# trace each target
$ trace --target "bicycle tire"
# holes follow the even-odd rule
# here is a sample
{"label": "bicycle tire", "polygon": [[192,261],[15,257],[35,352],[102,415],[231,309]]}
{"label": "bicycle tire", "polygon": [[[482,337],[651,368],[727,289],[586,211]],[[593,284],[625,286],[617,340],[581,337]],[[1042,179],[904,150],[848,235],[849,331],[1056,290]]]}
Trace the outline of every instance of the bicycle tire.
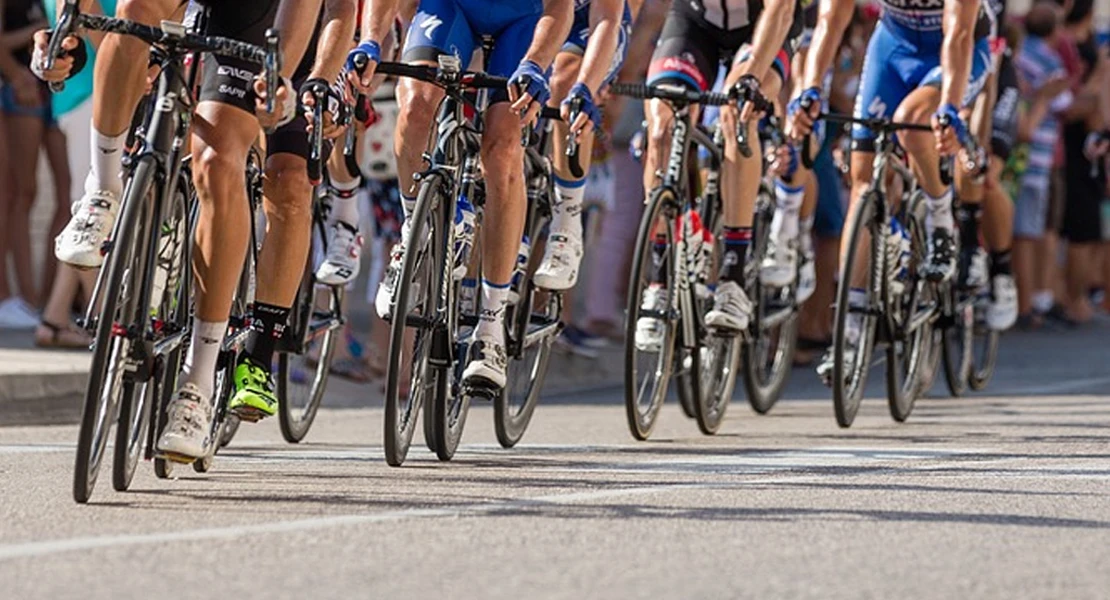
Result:
{"label": "bicycle tire", "polygon": [[[163,365],[160,379],[158,385],[157,403],[158,408],[154,443],[160,436],[166,424],[168,406],[176,390],[176,384],[187,345],[187,339],[186,344],[169,354]],[[162,457],[154,456],[154,471],[157,478],[162,479],[172,478],[174,463]]]}
{"label": "bicycle tire", "polygon": [[[432,328],[409,334],[408,329],[420,329],[420,326],[408,327],[408,314],[414,279],[423,275],[418,269],[425,271],[423,283],[425,295],[420,316],[434,314],[434,307],[428,307],[427,302],[436,298],[432,281],[441,264],[428,254],[435,252],[434,248],[444,246],[442,223],[431,222],[435,202],[443,203],[443,190],[451,187],[445,176],[438,173],[431,173],[422,179],[416,205],[408,219],[411,225],[406,243],[406,250],[393,299],[385,396],[384,446],[386,462],[391,466],[400,466],[406,458],[419,414],[427,392],[438,388],[438,382],[433,380],[430,385],[424,381],[429,375],[435,379],[435,372],[428,365]],[[407,346],[406,335],[413,335],[411,364],[404,364],[402,350]],[[401,381],[407,365],[409,372],[406,405],[401,405]]]}
{"label": "bicycle tire", "polygon": [[[875,341],[876,317],[866,313],[862,318],[859,341],[851,363],[846,370],[846,330],[848,317],[851,313],[849,306],[849,293],[851,289],[851,274],[855,271],[864,232],[871,233],[877,199],[873,197],[874,192],[870,191],[859,198],[849,213],[846,229],[849,233],[847,251],[841,263],[833,328],[833,372],[832,383],[834,412],[838,426],[845,428],[850,427],[859,409],[865,388]],[[881,277],[883,241],[872,234],[868,250],[870,259],[867,290],[867,307],[874,307],[877,303],[875,282]]]}
{"label": "bicycle tire", "polygon": [[[658,187],[651,195],[640,223],[628,288],[628,304],[626,328],[624,381],[626,415],[630,431],[635,439],[643,441],[650,436],[665,398],[674,364],[676,315],[668,308],[664,313],[662,338],[653,367],[642,385],[638,383],[638,353],[649,351],[637,349],[636,340],[637,325],[642,312],[642,297],[649,284],[645,278],[652,267],[656,234],[661,235],[668,249],[669,266],[664,268],[666,307],[674,307],[673,293],[675,288],[674,239],[679,203],[672,190]],[[641,410],[644,384],[650,384],[646,405]]]}
{"label": "bicycle tire", "polygon": [[[139,230],[149,211],[148,195],[153,188],[157,166],[153,156],[140,160],[128,185],[118,222],[113,232],[113,246],[108,255],[107,278],[103,296],[88,384],[84,401],[76,452],[73,485],[73,498],[78,503],[86,503],[90,497],[96,482],[112,422],[115,418],[120,399],[116,396],[124,391],[124,358],[130,351],[126,336],[116,336],[117,311],[127,319],[136,313],[121,298],[128,302],[134,302],[134,285],[125,286],[124,278],[133,267],[136,246],[143,232]],[[113,377],[108,371],[114,367],[117,371]],[[107,383],[109,398],[103,397]],[[111,376],[112,382],[104,381]],[[118,391],[112,391],[118,385]]]}
{"label": "bicycle tire", "polygon": [[[305,359],[303,367],[299,364],[301,357],[305,357],[311,349],[312,339],[296,352],[281,352],[278,356],[277,383],[279,403],[279,424],[283,438],[290,443],[298,443],[304,439],[311,427],[324,397],[340,329],[336,327],[328,327],[318,336],[319,352],[314,367]],[[342,319],[343,288],[322,288],[317,285],[311,259],[307,264],[295,305],[301,325],[289,331],[308,330],[310,338],[315,336],[319,293],[325,294],[328,307],[324,319]],[[311,373],[307,392],[303,394],[293,393],[300,390],[298,379],[302,373]],[[294,397],[307,396],[303,402],[294,403]]]}
{"label": "bicycle tire", "polygon": [[[521,300],[507,322],[512,323],[513,330],[509,334],[522,346],[519,356],[510,357],[508,372],[508,383],[502,393],[494,398],[495,409],[494,413],[495,433],[500,445],[506,449],[515,446],[523,436],[535,412],[548,368],[554,335],[546,336],[530,344],[520,340],[530,332],[535,333],[539,327],[551,327],[556,330],[562,306],[560,293],[547,292],[547,301],[542,313],[537,314],[533,310],[537,289],[530,277],[525,277],[517,284],[524,287],[526,291],[518,296]],[[522,390],[517,389],[517,383],[523,383]],[[534,319],[540,319],[538,326],[533,324]]]}
{"label": "bicycle tire", "polygon": [[970,389],[977,391],[981,391],[987,388],[993,376],[997,361],[1000,333],[995,330],[991,330],[978,338],[982,340],[980,350],[976,354],[978,359],[970,374],[968,382]]}
{"label": "bicycle tire", "polygon": [[[919,393],[924,372],[929,366],[929,351],[933,340],[932,327],[933,317],[925,318],[925,313],[935,315],[938,308],[935,286],[919,275],[917,266],[923,264],[927,253],[925,231],[925,204],[921,194],[915,194],[909,201],[903,212],[903,221],[910,239],[911,247],[907,290],[910,295],[891,296],[889,281],[887,286],[888,314],[898,314],[901,318],[900,322],[889,319],[893,329],[899,330],[888,345],[886,351],[886,376],[888,408],[892,418],[898,422],[904,422],[912,412]],[[916,329],[907,336],[901,330],[920,318],[924,318]],[[894,303],[899,303],[893,310],[888,310]]]}
{"label": "bicycle tire", "polygon": [[[773,209],[757,211],[753,223],[753,241],[748,262],[752,269],[746,291],[755,303],[755,310],[747,338],[742,342],[741,367],[745,391],[750,406],[758,414],[767,414],[781,397],[793,367],[794,356],[796,352],[799,309],[796,302],[797,280],[789,288],[779,289],[765,287],[760,280],[758,269],[769,247],[771,220],[774,214]],[[771,316],[779,316],[786,310],[790,311],[780,324],[765,327]],[[768,208],[776,206],[771,198],[756,204]],[[776,313],[767,312],[772,308],[777,308]],[[764,188],[760,194],[770,194]],[[795,266],[796,271],[800,266],[800,261]]]}
{"label": "bicycle tire", "polygon": [[690,370],[687,364],[687,353],[686,349],[679,349],[676,354],[677,363],[683,367],[675,372],[674,377],[675,386],[680,406],[683,414],[690,419],[696,419],[696,412],[695,405],[697,401],[691,380],[687,375],[685,371]]}
{"label": "bicycle tire", "polygon": [[949,291],[953,296],[953,304],[956,308],[948,327],[942,328],[942,360],[945,379],[951,397],[960,397],[966,392],[972,371],[974,323],[973,306],[968,303],[960,304],[956,291]]}

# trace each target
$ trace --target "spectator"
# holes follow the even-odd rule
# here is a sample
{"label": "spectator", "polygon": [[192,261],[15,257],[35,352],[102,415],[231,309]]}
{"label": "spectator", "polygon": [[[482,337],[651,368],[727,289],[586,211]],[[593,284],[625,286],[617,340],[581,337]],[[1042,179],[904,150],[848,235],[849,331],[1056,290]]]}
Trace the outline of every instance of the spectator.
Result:
{"label": "spectator", "polygon": [[1036,293],[1038,312],[1045,313],[1053,306],[1053,282],[1046,277],[1056,259],[1054,251],[1044,252],[1049,205],[1050,183],[1056,147],[1060,134],[1059,114],[1070,106],[1073,97],[1068,89],[1068,78],[1059,55],[1053,48],[1057,40],[1059,20],[1058,9],[1054,3],[1042,1],[1033,6],[1026,17],[1026,39],[1016,57],[1015,64],[1023,85],[1023,96],[1033,100],[1020,129],[1028,141],[1025,163],[1019,176],[1018,192],[1015,198],[1015,218],[1013,259],[1018,289],[1019,325],[1036,325],[1040,319],[1033,314]]}

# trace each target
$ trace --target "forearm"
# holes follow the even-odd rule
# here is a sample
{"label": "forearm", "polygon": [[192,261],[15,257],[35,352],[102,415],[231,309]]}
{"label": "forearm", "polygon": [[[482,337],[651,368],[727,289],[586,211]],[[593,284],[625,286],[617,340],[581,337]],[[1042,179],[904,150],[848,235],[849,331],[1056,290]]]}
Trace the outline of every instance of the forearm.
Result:
{"label": "forearm", "polygon": [[360,31],[360,39],[364,41],[374,41],[380,44],[390,33],[400,5],[400,0],[364,0],[361,26]]}
{"label": "forearm", "polygon": [[572,0],[548,0],[544,5],[544,13],[538,21],[531,45],[525,55],[523,60],[531,60],[545,69],[553,62],[555,56],[568,36],[573,18],[573,7]]}
{"label": "forearm", "polygon": [[343,66],[355,32],[356,9],[354,0],[325,0],[324,21],[317,47],[316,59],[311,72],[311,77],[324,79],[330,82],[335,80]]}
{"label": "forearm", "polygon": [[832,67],[837,55],[843,35],[851,21],[854,8],[853,0],[822,0],[818,19],[809,48],[802,78],[803,84],[802,89],[820,88],[825,75]]}
{"label": "forearm", "polygon": [[609,70],[618,47],[623,9],[623,0],[594,0],[591,7],[591,30],[588,43],[578,75],[577,83],[584,83],[589,89],[596,96]]}
{"label": "forearm", "polygon": [[670,3],[666,0],[645,0],[642,5],[642,10],[636,17],[633,25],[626,58],[617,79],[621,82],[632,82],[641,81],[646,74],[655,43],[666,17]]}
{"label": "forearm", "polygon": [[762,82],[766,77],[773,62],[784,42],[793,22],[794,12],[794,0],[767,0],[755,28],[751,42],[751,57],[731,71],[726,79],[726,87],[730,87],[745,75],[752,75]]}
{"label": "forearm", "polygon": [[974,31],[979,9],[979,0],[949,0],[944,9],[944,38],[941,50],[941,65],[943,74],[942,87],[942,104],[950,104],[958,107],[962,106],[970,76],[975,42]]}
{"label": "forearm", "polygon": [[320,9],[323,0],[282,0],[275,21],[275,26],[280,36],[282,59],[282,66],[281,73],[283,77],[292,77],[296,71],[304,55],[312,36]]}

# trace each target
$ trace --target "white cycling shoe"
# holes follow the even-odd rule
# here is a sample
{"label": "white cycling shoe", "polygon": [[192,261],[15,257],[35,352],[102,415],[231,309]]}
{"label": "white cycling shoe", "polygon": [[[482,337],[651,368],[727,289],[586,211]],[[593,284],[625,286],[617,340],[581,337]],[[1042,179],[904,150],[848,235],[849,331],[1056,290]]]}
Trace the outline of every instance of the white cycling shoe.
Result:
{"label": "white cycling shoe", "polygon": [[991,302],[987,307],[985,317],[987,325],[992,331],[1006,331],[1016,323],[1018,316],[1017,290],[1014,278],[1010,275],[1000,274],[993,277],[991,286],[992,296]]}
{"label": "white cycling shoe", "polygon": [[493,340],[480,339],[473,342],[470,348],[470,361],[463,373],[462,381],[464,386],[479,387],[496,390],[503,390],[507,381],[507,360],[504,345]]}
{"label": "white cycling shoe", "polygon": [[[665,332],[663,321],[656,317],[642,317],[637,320],[634,342],[638,350],[648,352],[656,352],[661,349]],[[658,284],[652,284],[643,291],[641,306],[641,310],[645,311],[662,312],[666,310],[667,290]]]}
{"label": "white cycling shoe", "polygon": [[713,309],[707,313],[705,320],[707,327],[718,330],[737,333],[744,330],[748,327],[753,309],[753,305],[740,285],[733,281],[724,281],[719,284],[715,293]]}
{"label": "white cycling shoe", "polygon": [[322,284],[335,286],[346,285],[358,277],[361,263],[360,258],[363,239],[357,228],[341,221],[337,221],[328,228],[328,255],[318,268],[316,272],[316,279]]}
{"label": "white cycling shoe", "polygon": [[814,294],[817,284],[814,257],[813,252],[802,249],[802,261],[799,268],[797,289],[796,294],[796,302],[799,306],[803,304]]}
{"label": "white cycling shoe", "polygon": [[767,254],[760,266],[760,279],[764,285],[777,288],[782,288],[793,284],[797,275],[797,240],[792,240],[776,243],[772,240],[767,251]]}
{"label": "white cycling shoe", "polygon": [[548,238],[543,260],[533,277],[535,284],[539,287],[550,290],[557,291],[567,290],[575,286],[579,272],[579,268],[583,253],[583,242],[581,237],[565,233],[552,233]]}
{"label": "white cycling shoe", "polygon": [[72,217],[63,230],[55,239],[55,255],[59,261],[81,269],[99,268],[104,260],[102,249],[114,226],[117,216],[119,205],[118,199],[114,193],[102,190],[87,191],[82,198],[72,207]]}
{"label": "white cycling shoe", "polygon": [[209,437],[213,415],[212,403],[194,383],[184,383],[168,407],[168,419],[163,433],[157,443],[157,452],[188,458],[199,458],[205,455],[210,445]]}

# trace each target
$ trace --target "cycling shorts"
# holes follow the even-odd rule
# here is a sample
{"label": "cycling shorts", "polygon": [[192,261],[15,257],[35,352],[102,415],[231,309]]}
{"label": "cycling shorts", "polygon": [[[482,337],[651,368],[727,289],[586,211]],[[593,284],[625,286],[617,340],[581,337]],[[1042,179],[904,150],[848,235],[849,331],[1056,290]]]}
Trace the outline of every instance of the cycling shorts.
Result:
{"label": "cycling shorts", "polygon": [[[940,61],[940,44],[932,41],[915,41],[898,35],[895,28],[880,20],[869,42],[861,76],[854,112],[856,118],[890,118],[904,99],[915,89],[925,86],[940,87],[942,80]],[[985,37],[976,42],[973,54],[971,71],[963,106],[968,106],[983,88],[990,73],[991,61],[989,42]],[[874,136],[871,129],[856,124],[852,129],[852,146],[854,150],[874,152]]]}
{"label": "cycling shorts", "polygon": [[[590,23],[590,3],[576,8],[573,24],[568,38],[560,51],[581,55],[585,54],[591,30]],[[611,82],[616,76],[626,57],[628,48],[628,41],[630,37],[632,20],[629,5],[625,1],[617,48],[609,69],[603,82],[602,87]]]}
{"label": "cycling shorts", "polygon": [[[745,45],[751,42],[758,20],[758,15],[752,17],[747,25],[738,29],[727,30],[718,28],[707,21],[686,2],[674,2],[670,9],[649,67],[647,83],[653,85],[662,82],[684,84],[704,92],[713,88],[717,77],[719,64],[730,62]],[[789,78],[791,61],[803,28],[801,3],[795,3],[794,19],[789,33],[777,54],[772,67],[780,76],[785,83]]]}
{"label": "cycling shorts", "polygon": [[[537,24],[543,13],[543,0],[420,0],[417,13],[409,27],[402,56],[403,62],[434,61],[441,55],[450,54],[459,58],[464,69],[468,66],[475,50],[480,47],[483,36],[491,36],[494,42],[493,50],[486,58],[485,70],[488,74],[505,77],[511,76],[525,55],[532,41]],[[490,102],[508,101],[507,90],[495,90],[490,95]]]}
{"label": "cycling shorts", "polygon": [[991,153],[1004,161],[1008,160],[1017,138],[1018,127],[1020,92],[1017,74],[1010,53],[1006,52],[1002,57],[998,72],[997,97],[992,116]]}

